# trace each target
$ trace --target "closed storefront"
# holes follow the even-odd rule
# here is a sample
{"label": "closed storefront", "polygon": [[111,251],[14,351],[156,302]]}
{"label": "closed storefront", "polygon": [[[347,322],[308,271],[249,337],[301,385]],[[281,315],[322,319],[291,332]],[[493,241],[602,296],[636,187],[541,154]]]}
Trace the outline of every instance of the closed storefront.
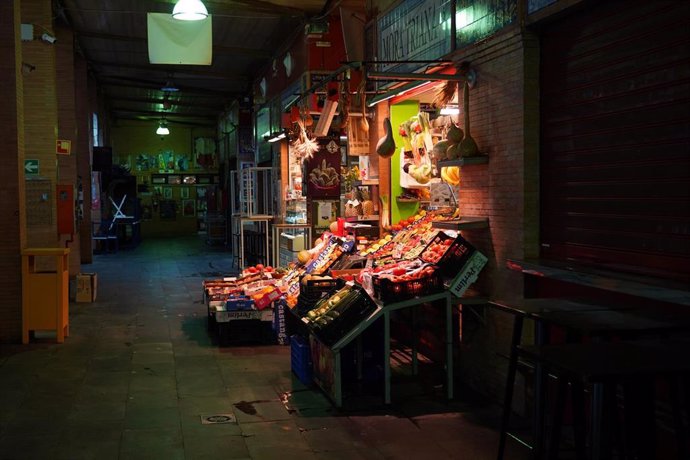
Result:
{"label": "closed storefront", "polygon": [[573,261],[594,266],[682,280],[690,279],[690,190],[687,185],[690,174],[690,36],[687,31],[688,1],[635,1],[602,2],[545,25],[541,31],[541,66],[541,256],[552,259]]}

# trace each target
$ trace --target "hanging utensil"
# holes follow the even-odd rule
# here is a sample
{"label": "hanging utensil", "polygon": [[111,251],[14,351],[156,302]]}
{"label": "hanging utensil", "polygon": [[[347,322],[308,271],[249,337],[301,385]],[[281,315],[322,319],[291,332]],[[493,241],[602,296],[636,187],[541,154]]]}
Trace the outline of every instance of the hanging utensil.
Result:
{"label": "hanging utensil", "polygon": [[470,133],[469,95],[469,84],[466,80],[464,83],[463,106],[465,125],[464,131],[465,135],[459,146],[461,157],[470,157],[479,155],[479,150],[477,145]]}

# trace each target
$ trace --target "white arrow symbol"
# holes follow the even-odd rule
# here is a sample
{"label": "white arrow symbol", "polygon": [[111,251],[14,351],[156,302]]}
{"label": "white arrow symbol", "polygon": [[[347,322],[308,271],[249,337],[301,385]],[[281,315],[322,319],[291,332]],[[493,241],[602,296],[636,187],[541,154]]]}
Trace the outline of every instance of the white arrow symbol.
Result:
{"label": "white arrow symbol", "polygon": [[25,172],[28,173],[33,173],[38,171],[38,164],[34,163],[30,163],[28,162],[26,163],[25,164]]}

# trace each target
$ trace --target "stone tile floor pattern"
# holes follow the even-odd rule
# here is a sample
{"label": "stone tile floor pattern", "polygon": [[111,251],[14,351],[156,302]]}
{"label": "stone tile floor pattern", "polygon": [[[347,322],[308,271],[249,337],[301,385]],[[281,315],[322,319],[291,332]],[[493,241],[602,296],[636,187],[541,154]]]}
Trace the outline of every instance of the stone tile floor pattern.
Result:
{"label": "stone tile floor pattern", "polygon": [[[206,308],[201,301],[201,279],[232,273],[231,254],[195,238],[148,240],[133,250],[95,256],[93,265],[82,266],[84,272],[98,272],[98,299],[92,304],[70,303],[71,336],[61,346],[40,338],[28,346],[0,345],[0,460],[59,459],[171,459],[267,459],[495,459],[499,408],[457,389],[458,400],[446,403],[440,395],[414,384],[394,386],[393,405],[384,407],[378,397],[349,400],[346,409],[337,410],[319,390],[304,386],[290,371],[290,346],[255,344],[218,347],[209,335],[206,324]],[[237,423],[201,424],[201,415],[234,414]],[[506,459],[528,458],[527,449],[510,442]]]}

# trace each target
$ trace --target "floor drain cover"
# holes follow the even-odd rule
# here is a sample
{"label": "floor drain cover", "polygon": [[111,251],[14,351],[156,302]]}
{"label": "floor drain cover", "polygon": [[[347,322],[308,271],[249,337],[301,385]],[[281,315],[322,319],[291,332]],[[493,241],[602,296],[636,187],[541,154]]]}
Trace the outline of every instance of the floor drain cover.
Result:
{"label": "floor drain cover", "polygon": [[219,424],[232,423],[236,423],[236,418],[234,414],[215,414],[211,415],[201,415],[201,423],[205,425],[210,424]]}

